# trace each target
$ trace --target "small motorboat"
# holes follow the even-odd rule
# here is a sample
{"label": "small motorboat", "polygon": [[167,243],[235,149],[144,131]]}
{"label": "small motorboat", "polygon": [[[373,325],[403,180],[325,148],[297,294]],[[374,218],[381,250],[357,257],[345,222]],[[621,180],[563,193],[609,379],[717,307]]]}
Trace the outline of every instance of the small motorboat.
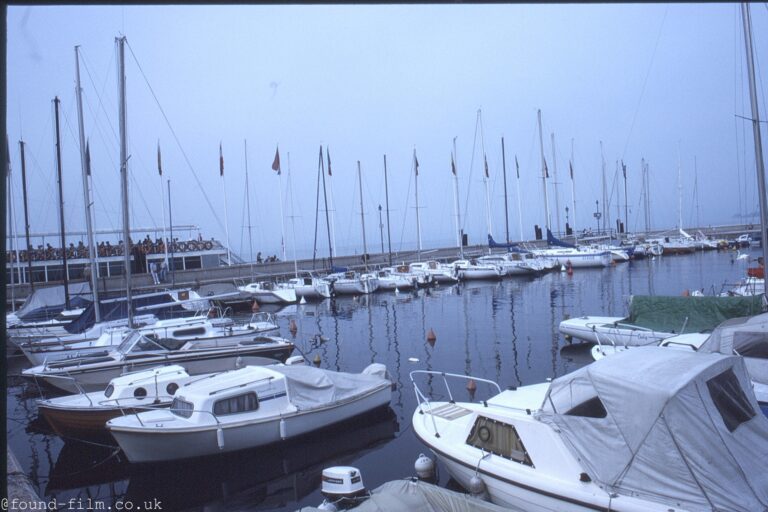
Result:
{"label": "small motorboat", "polygon": [[331,297],[331,290],[328,282],[307,272],[306,274],[301,277],[290,278],[283,286],[287,288],[294,288],[297,298],[307,300],[321,300]]}
{"label": "small motorboat", "polygon": [[249,366],[185,384],[177,390],[170,409],[144,412],[112,419],[106,425],[130,462],[156,462],[196,457],[257,447],[293,438],[387,405],[391,397],[391,382],[386,376],[386,368],[380,364],[371,364],[359,374],[340,373],[307,366]]}
{"label": "small motorboat", "polygon": [[325,277],[325,280],[329,282],[333,293],[340,295],[354,295],[369,294],[375,292],[379,287],[379,283],[378,279],[374,274],[368,273],[360,273],[353,271],[344,271],[346,272],[332,273]]}
{"label": "small motorboat", "polygon": [[534,267],[530,265],[522,258],[511,258],[507,255],[501,254],[491,254],[477,258],[478,263],[483,264],[489,264],[497,266],[501,270],[502,276],[531,275],[540,270],[538,267]]}
{"label": "small motorboat", "polygon": [[410,264],[409,268],[411,272],[422,272],[430,276],[433,282],[443,284],[449,284],[456,283],[458,279],[454,265],[441,263],[437,261],[431,260],[426,262],[415,262]]}
{"label": "small motorboat", "polygon": [[483,488],[494,503],[529,512],[603,510],[632,512],[707,511],[723,510],[742,511],[768,510],[768,418],[761,414],[741,357],[640,346],[598,361],[550,382],[501,391],[495,382],[474,378],[477,385],[493,385],[497,394],[487,400],[462,402],[450,390],[448,379],[470,379],[466,376],[420,370],[411,372],[411,379],[432,378],[431,382],[445,382],[450,400],[432,401],[414,381],[418,405],[412,419],[415,435],[433,451],[447,472],[465,488]]}
{"label": "small motorboat", "polygon": [[110,380],[123,374],[170,364],[182,364],[190,375],[209,373],[231,368],[238,357],[246,364],[271,364],[276,360],[284,363],[294,348],[294,344],[283,338],[268,336],[255,332],[247,339],[239,341],[236,345],[231,345],[196,348],[195,343],[164,339],[151,339],[135,329],[127,332],[117,349],[93,353],[86,356],[50,362],[21,371],[22,376],[45,383],[71,393],[83,391],[96,391],[104,389]]}
{"label": "small motorboat", "polygon": [[297,297],[296,288],[269,281],[250,283],[244,286],[239,286],[238,290],[244,293],[250,294],[258,304],[285,304],[297,302]]}
{"label": "small motorboat", "polygon": [[416,282],[415,278],[400,274],[394,272],[392,268],[385,268],[376,272],[376,276],[378,280],[379,289],[391,291],[400,290],[408,290],[416,287]]}
{"label": "small motorboat", "polygon": [[504,274],[501,268],[494,264],[481,262],[475,259],[468,260],[464,259],[460,259],[453,262],[452,264],[456,270],[456,274],[460,280],[497,280],[502,278]]}

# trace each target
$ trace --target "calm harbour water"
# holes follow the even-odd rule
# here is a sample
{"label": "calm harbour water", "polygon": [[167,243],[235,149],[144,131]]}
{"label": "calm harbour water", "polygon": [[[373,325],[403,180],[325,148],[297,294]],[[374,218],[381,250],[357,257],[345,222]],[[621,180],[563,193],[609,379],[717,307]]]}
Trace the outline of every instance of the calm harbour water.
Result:
{"label": "calm harbour water", "polygon": [[[502,387],[537,383],[572,371],[592,361],[585,347],[569,346],[558,333],[558,323],[567,315],[625,315],[630,294],[679,295],[685,290],[703,289],[708,294],[720,291],[724,282],[733,283],[746,273],[747,261],[733,261],[733,252],[709,252],[692,255],[641,260],[604,269],[579,269],[571,276],[559,272],[536,278],[513,278],[498,282],[475,282],[408,293],[384,293],[289,307],[277,312],[282,335],[291,338],[287,325],[294,318],[299,329],[294,339],[310,361],[319,354],[323,368],[357,373],[373,361],[385,364],[396,383],[390,409],[330,428],[296,442],[221,456],[156,465],[130,465],[116,447],[62,440],[52,433],[36,411],[37,388],[17,376],[28,365],[22,356],[8,360],[7,432],[10,446],[41,497],[47,501],[55,498],[60,506],[72,498],[83,507],[104,508],[131,503],[135,510],[157,502],[162,510],[293,510],[306,505],[316,506],[323,500],[319,491],[321,469],[339,464],[359,467],[369,490],[387,481],[413,475],[413,464],[418,454],[429,452],[413,435],[409,422],[417,404],[408,374],[415,369],[428,369],[464,374],[497,381]],[[434,347],[424,341],[430,328],[437,334]],[[468,400],[467,391],[460,386],[451,388],[460,392],[456,400]],[[449,484],[446,472],[441,472],[440,485]]]}

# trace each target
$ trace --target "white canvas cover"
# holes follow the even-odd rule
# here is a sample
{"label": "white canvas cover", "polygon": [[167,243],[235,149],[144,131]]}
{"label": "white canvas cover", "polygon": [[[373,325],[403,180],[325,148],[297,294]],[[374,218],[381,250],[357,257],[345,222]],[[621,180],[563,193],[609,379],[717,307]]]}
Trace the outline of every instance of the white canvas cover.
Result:
{"label": "white canvas cover", "polygon": [[702,345],[698,351],[703,352],[717,352],[730,355],[735,353],[744,357],[748,373],[753,381],[763,384],[768,385],[768,313],[749,317],[744,317],[728,320],[719,325]]}
{"label": "white canvas cover", "polygon": [[300,410],[305,410],[337,403],[343,402],[378,388],[391,386],[390,381],[377,375],[357,374],[331,371],[303,365],[291,366],[272,366],[271,369],[284,375],[288,397],[291,403]]}
{"label": "white canvas cover", "polygon": [[[691,510],[724,510],[743,511],[766,510],[768,506],[768,420],[760,412],[741,357],[704,354],[653,347],[639,347],[590,364],[553,382],[537,419],[556,427],[566,444],[591,478],[608,491],[635,496]],[[721,412],[710,389],[723,390],[719,385],[725,376],[733,385],[727,391],[742,398],[736,412],[747,417],[731,431],[725,421],[733,418]]]}
{"label": "white canvas cover", "polygon": [[[356,512],[460,512],[508,512],[512,510],[522,510],[503,507],[470,496],[465,494],[438,487],[434,485],[418,481],[404,480],[396,480],[384,484],[372,491],[370,497],[357,506],[350,509]],[[320,512],[321,508],[303,507],[299,512]]]}

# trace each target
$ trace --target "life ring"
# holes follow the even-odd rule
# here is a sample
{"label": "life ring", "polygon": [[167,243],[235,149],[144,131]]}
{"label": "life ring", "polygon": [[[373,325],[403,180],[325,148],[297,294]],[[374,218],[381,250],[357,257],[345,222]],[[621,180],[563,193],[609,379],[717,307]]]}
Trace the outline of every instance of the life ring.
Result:
{"label": "life ring", "polygon": [[191,251],[196,251],[200,250],[200,248],[197,242],[195,241],[189,241],[187,244],[188,250]]}
{"label": "life ring", "polygon": [[491,433],[490,429],[486,426],[484,425],[479,427],[478,432],[478,437],[482,442],[486,443],[490,441],[491,439]]}
{"label": "life ring", "polygon": [[213,243],[210,241],[205,241],[204,244],[204,249],[207,250],[211,250],[213,247]]}
{"label": "life ring", "polygon": [[187,243],[185,242],[177,242],[177,247],[180,253],[181,252],[186,252],[187,250]]}

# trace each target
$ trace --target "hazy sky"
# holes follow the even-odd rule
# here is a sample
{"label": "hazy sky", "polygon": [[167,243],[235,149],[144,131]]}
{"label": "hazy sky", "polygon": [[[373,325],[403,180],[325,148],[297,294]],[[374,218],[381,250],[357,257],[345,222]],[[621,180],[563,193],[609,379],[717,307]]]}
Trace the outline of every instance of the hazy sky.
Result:
{"label": "hazy sky", "polygon": [[[126,64],[131,213],[132,226],[162,226],[165,180],[170,178],[174,224],[198,224],[204,237],[225,240],[225,218],[232,249],[248,259],[244,143],[247,139],[254,253],[280,254],[280,180],[271,167],[277,144],[280,148],[287,256],[293,252],[292,224],[299,257],[311,255],[315,225],[318,146],[330,146],[333,174],[330,182],[337,253],[363,252],[356,161],[361,161],[368,251],[381,251],[378,205],[385,205],[383,155],[387,154],[392,249],[416,248],[413,152],[416,148],[422,238],[424,247],[449,246],[456,240],[451,154],[455,139],[462,223],[471,243],[484,241],[488,232],[482,162],[484,146],[489,165],[492,230],[497,240],[505,237],[501,137],[505,137],[511,238],[520,238],[514,159],[519,159],[523,236],[533,238],[533,224],[545,224],[536,112],[542,110],[545,155],[550,172],[549,201],[555,225],[554,168],[558,167],[560,224],[565,225],[565,205],[576,228],[597,227],[592,214],[601,195],[601,140],[609,185],[613,183],[618,159],[627,163],[631,230],[642,228],[640,158],[649,161],[653,228],[676,226],[678,158],[683,176],[683,224],[694,225],[698,215],[693,193],[697,190],[701,225],[735,223],[739,214],[757,211],[752,124],[735,116],[750,116],[741,18],[738,5],[497,5],[8,7],[8,131],[11,147],[16,224],[23,230],[18,139],[26,142],[32,232],[57,231],[52,97],[61,97],[66,221],[69,230],[85,229],[76,114],[74,45],[80,45],[86,131],[92,158],[96,228],[120,229],[120,209],[115,36],[127,35]],[[752,4],[761,116],[766,119],[765,89],[768,81],[768,6]],[[577,209],[574,221],[568,168],[572,144]],[[328,254],[323,212],[318,233],[319,256]],[[219,169],[219,143],[224,151],[227,215]],[[163,192],[155,163],[158,139],[162,148]],[[619,201],[613,192],[611,218],[615,220],[617,203],[624,205],[623,182]],[[120,235],[99,237],[115,242]],[[551,133],[556,141],[554,162]]]}

